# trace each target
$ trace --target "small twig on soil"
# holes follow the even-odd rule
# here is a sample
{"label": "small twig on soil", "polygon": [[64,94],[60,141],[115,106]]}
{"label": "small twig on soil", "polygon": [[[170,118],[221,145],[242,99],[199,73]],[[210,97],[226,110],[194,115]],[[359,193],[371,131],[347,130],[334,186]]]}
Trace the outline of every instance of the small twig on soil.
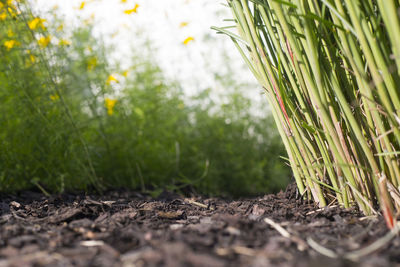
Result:
{"label": "small twig on soil", "polygon": [[90,247],[102,246],[104,245],[104,241],[100,240],[84,240],[86,241],[81,241],[80,244],[81,246]]}
{"label": "small twig on soil", "polygon": [[371,216],[367,216],[359,218],[359,221],[370,220],[375,220],[379,217],[376,215],[369,215]]}
{"label": "small twig on soil", "polygon": [[348,253],[344,255],[344,257],[350,260],[356,261],[360,258],[370,254],[378,250],[387,244],[399,233],[400,229],[400,222],[396,222],[396,223],[393,229],[384,236],[376,241],[370,245],[359,250]]}
{"label": "small twig on soil", "polygon": [[[378,250],[389,243],[400,231],[400,222],[397,222],[394,228],[384,236],[376,241],[370,245],[361,249],[343,254],[343,258],[354,261],[358,260],[362,257],[366,256]],[[331,258],[337,258],[338,254],[332,250],[326,248],[319,244],[309,237],[307,238],[307,242],[310,246],[312,248],[321,254]]]}
{"label": "small twig on soil", "polygon": [[333,258],[337,258],[338,256],[335,252],[329,249],[324,247],[316,242],[310,237],[308,237],[307,240],[308,245],[316,251],[321,254],[328,257]]}
{"label": "small twig on soil", "polygon": [[264,218],[264,221],[271,226],[276,230],[284,237],[290,239],[291,237],[290,233],[286,230],[280,225],[276,223],[270,219],[268,218]]}
{"label": "small twig on soil", "polygon": [[317,209],[306,213],[306,215],[310,215],[314,213],[322,211],[333,208],[338,207],[338,205],[333,205],[329,206],[322,208]]}
{"label": "small twig on soil", "polygon": [[202,208],[213,210],[215,209],[213,207],[209,207],[209,206],[202,203],[200,203],[190,199],[186,199],[184,200],[187,204],[191,204]]}
{"label": "small twig on soil", "polygon": [[297,246],[298,250],[303,251],[307,248],[307,243],[299,237],[294,235],[292,235],[280,225],[268,218],[264,218],[264,221],[276,230],[284,237],[289,239],[293,242],[297,244]]}
{"label": "small twig on soil", "polygon": [[29,218],[25,218],[18,215],[15,211],[11,210],[11,213],[14,218],[18,220],[24,221],[28,221],[32,223],[37,223],[42,222],[47,220],[49,218],[42,218],[34,219],[30,217]]}

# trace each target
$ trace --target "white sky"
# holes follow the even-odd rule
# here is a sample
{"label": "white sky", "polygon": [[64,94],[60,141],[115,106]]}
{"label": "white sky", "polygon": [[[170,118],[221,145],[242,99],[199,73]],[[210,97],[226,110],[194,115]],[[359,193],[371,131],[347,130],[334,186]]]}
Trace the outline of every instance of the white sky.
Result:
{"label": "white sky", "polygon": [[[140,45],[145,39],[149,39],[155,49],[154,55],[167,77],[178,80],[188,94],[209,87],[215,90],[224,90],[214,79],[215,74],[226,74],[228,66],[235,71],[234,76],[236,80],[255,83],[255,80],[244,65],[239,54],[229,38],[225,36],[216,34],[210,27],[224,25],[222,19],[231,18],[230,10],[221,4],[225,4],[225,0],[127,0],[125,4],[120,0],[93,0],[85,1],[85,6],[81,11],[80,6],[83,0],[32,0],[34,7],[40,12],[45,12],[57,5],[59,13],[65,16],[68,23],[74,25],[79,23],[78,17],[83,18],[88,18],[94,14],[95,33],[101,35],[103,40],[110,44],[114,44],[116,49],[113,57],[124,62],[124,58],[130,58],[131,46]],[[122,11],[134,8],[135,4],[139,4],[138,12],[127,15]],[[260,90],[255,85],[249,88],[252,94],[259,94]],[[189,36],[193,36],[194,40],[185,46],[182,42]],[[188,22],[187,27],[179,27],[182,22]],[[224,54],[229,55],[229,59],[224,58]]]}

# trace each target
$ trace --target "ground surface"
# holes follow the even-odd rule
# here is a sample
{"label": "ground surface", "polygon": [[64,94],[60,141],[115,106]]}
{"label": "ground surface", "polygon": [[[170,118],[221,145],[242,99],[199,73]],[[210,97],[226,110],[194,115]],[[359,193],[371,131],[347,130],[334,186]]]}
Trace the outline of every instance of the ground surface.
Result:
{"label": "ground surface", "polygon": [[[219,199],[185,198],[171,194],[162,194],[157,200],[132,192],[111,192],[102,196],[66,195],[48,198],[36,193],[28,192],[22,193],[17,196],[0,196],[0,266],[180,266],[365,266],[400,266],[400,237],[396,237],[384,245],[381,249],[366,256],[361,255],[359,250],[382,238],[388,231],[381,218],[366,218],[354,210],[343,210],[333,207],[320,210],[311,204],[297,199],[293,187],[284,192],[253,199],[245,199],[238,201],[227,201]],[[343,258],[350,257],[345,251],[356,251],[355,262]],[[320,254],[335,254],[339,258],[333,259]],[[322,248],[329,248],[328,252]]]}

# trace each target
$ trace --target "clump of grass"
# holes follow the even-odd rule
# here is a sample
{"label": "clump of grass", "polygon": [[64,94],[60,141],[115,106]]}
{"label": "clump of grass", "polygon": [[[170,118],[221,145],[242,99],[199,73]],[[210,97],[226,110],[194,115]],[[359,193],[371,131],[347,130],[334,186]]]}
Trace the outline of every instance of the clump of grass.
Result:
{"label": "clump of grass", "polygon": [[237,32],[231,32],[229,27],[215,29],[231,37],[256,78],[264,88],[283,141],[289,156],[289,160],[301,194],[307,193],[322,207],[335,201],[346,207],[356,205],[366,214],[375,213],[375,204],[379,203],[389,226],[393,228],[393,204],[400,211],[399,187],[400,183],[399,159],[400,149],[400,74],[400,40],[399,5],[398,1],[324,0],[313,1],[243,0],[229,0],[228,4],[232,11]]}

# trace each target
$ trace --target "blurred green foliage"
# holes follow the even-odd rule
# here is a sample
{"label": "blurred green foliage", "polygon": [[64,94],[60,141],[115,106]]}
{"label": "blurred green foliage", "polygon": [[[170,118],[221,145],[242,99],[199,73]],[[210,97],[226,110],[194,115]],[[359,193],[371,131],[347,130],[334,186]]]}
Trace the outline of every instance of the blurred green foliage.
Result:
{"label": "blurred green foliage", "polygon": [[[230,196],[240,196],[264,193],[278,190],[286,185],[290,176],[289,169],[278,156],[286,154],[269,115],[255,116],[251,111],[252,102],[239,91],[240,86],[227,76],[221,78],[228,89],[222,97],[225,101],[213,101],[210,95],[212,88],[190,98],[184,95],[178,84],[168,81],[153,59],[143,57],[139,50],[150,48],[140,47],[131,61],[131,68],[123,70],[110,65],[107,59],[108,50],[101,41],[92,37],[92,28],[89,23],[73,30],[67,41],[61,20],[55,18],[51,25],[32,15],[26,4],[21,3],[6,10],[6,17],[0,15],[0,111],[0,191],[6,192],[30,188],[35,186],[50,192],[61,192],[65,190],[100,189],[124,187],[145,190],[171,189],[178,190],[188,186],[200,193]],[[259,107],[267,114],[267,109]]]}

